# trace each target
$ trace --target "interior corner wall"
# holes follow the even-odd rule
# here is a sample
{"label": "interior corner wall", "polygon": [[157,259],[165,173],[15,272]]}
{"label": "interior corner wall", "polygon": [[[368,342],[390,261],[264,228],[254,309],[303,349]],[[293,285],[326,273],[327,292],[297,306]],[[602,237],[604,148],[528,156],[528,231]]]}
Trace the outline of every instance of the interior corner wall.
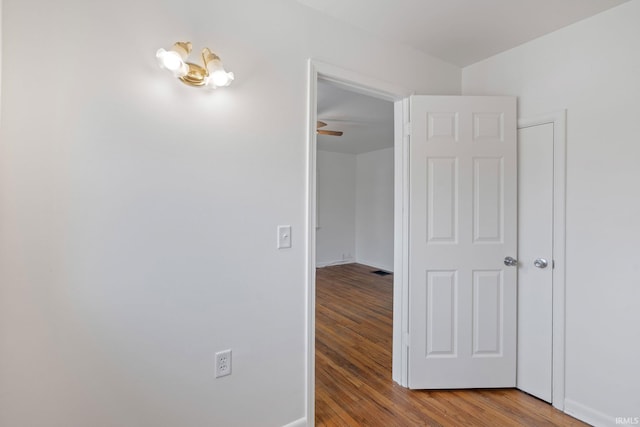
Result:
{"label": "interior corner wall", "polygon": [[322,267],[355,261],[356,245],[355,247],[356,234],[356,155],[317,150],[317,207],[316,250],[316,267]]}
{"label": "interior corner wall", "polygon": [[394,148],[388,148],[360,154],[357,156],[356,199],[356,218],[355,222],[356,250],[356,258],[358,263],[393,272],[394,255]]}
{"label": "interior corner wall", "polygon": [[463,95],[497,94],[518,96],[519,117],[527,118],[567,108],[566,293],[566,376],[565,411],[597,426],[615,426],[615,417],[640,417],[640,372],[638,368],[640,311],[638,304],[640,300],[640,261],[638,245],[640,241],[640,174],[639,161],[640,109],[640,2],[630,1],[600,14],[463,69]]}
{"label": "interior corner wall", "polygon": [[[308,171],[307,126],[309,58],[420,93],[459,94],[461,69],[407,47],[380,40],[291,0],[236,0],[227,2],[199,0],[115,0],[100,2],[80,0],[3,0],[2,123],[0,137],[0,425],[40,427],[113,426],[159,427],[229,425],[271,427],[305,422],[307,397],[307,244],[306,239]],[[156,64],[155,51],[182,39],[193,42],[193,61],[204,46],[213,49],[237,78],[230,87],[209,92],[183,85]],[[233,375],[218,379],[214,377],[215,352],[233,349]],[[277,225],[292,225],[292,249],[276,249]]]}

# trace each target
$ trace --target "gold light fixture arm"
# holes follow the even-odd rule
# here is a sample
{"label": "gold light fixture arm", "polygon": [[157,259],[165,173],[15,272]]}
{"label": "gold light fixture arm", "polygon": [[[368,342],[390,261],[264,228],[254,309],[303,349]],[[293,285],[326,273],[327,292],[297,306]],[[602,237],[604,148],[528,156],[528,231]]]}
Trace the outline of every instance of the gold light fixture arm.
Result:
{"label": "gold light fixture arm", "polygon": [[183,58],[184,60],[191,53],[192,49],[192,43],[190,42],[176,42],[173,47],[175,51],[179,52]]}
{"label": "gold light fixture arm", "polygon": [[208,48],[204,48],[202,51],[202,57],[205,68],[208,68],[209,64],[214,61],[220,61],[220,60],[219,56],[214,53]]}
{"label": "gold light fixture arm", "polygon": [[191,86],[198,87],[206,85],[206,79],[208,75],[207,69],[199,65],[187,62],[186,64],[188,68],[187,74],[179,78],[182,82]]}

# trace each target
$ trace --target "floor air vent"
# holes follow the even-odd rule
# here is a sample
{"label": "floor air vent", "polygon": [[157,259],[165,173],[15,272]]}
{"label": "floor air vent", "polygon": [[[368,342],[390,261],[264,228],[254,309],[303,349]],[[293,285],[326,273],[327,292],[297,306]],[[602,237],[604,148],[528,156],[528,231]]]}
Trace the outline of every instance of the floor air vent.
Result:
{"label": "floor air vent", "polygon": [[380,270],[374,270],[376,271],[372,271],[372,273],[381,276],[386,276],[391,274],[391,273],[386,271]]}

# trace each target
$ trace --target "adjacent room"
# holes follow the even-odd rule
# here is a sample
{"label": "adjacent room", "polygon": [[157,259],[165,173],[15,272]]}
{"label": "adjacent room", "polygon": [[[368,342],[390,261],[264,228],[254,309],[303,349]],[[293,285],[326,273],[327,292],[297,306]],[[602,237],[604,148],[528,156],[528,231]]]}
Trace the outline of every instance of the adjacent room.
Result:
{"label": "adjacent room", "polygon": [[393,168],[394,118],[393,103],[353,92],[321,79],[318,83],[318,106],[317,169],[316,262],[316,268],[354,262],[389,272],[393,271],[393,239],[394,179]]}

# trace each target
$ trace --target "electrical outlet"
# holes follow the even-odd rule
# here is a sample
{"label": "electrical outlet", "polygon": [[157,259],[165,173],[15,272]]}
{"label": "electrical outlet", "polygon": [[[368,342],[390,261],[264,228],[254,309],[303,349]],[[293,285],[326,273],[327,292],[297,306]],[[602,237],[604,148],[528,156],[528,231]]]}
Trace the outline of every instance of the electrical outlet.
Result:
{"label": "electrical outlet", "polygon": [[215,354],[215,374],[216,378],[226,376],[231,374],[232,353],[230,349],[219,352]]}

